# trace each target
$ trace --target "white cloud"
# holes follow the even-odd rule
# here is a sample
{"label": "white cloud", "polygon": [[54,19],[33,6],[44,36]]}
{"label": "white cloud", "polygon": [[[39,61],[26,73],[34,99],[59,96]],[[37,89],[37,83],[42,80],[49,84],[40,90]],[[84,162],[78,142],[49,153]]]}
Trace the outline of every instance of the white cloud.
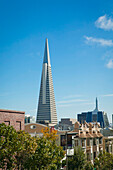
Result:
{"label": "white cloud", "polygon": [[72,99],[74,100],[69,100],[59,101],[56,103],[61,104],[59,103],[63,104],[76,102],[82,102],[87,101],[89,100],[77,99]]}
{"label": "white cloud", "polygon": [[98,44],[102,46],[113,46],[113,41],[112,40],[108,40],[100,38],[96,38],[85,36],[86,42],[86,43],[91,44]]}
{"label": "white cloud", "polygon": [[78,105],[94,105],[94,103],[81,103]]}
{"label": "white cloud", "polygon": [[81,97],[83,95],[67,95],[69,96],[64,96],[63,99],[68,99],[72,98]]}
{"label": "white cloud", "polygon": [[112,69],[113,69],[113,59],[110,59],[108,63],[106,65],[107,68]]}
{"label": "white cloud", "polygon": [[62,105],[58,105],[58,107],[69,107],[74,105],[72,104],[60,104]]}
{"label": "white cloud", "polygon": [[100,95],[103,97],[113,97],[113,94],[107,94],[105,95]]}
{"label": "white cloud", "polygon": [[103,15],[105,16],[100,16],[95,23],[96,27],[106,30],[113,30],[113,19],[109,17],[108,19],[107,15]]}
{"label": "white cloud", "polygon": [[[65,103],[63,104],[57,104],[58,107],[68,107],[75,106],[75,104],[69,104]],[[94,103],[77,103],[77,105],[81,106],[90,105],[94,105]]]}

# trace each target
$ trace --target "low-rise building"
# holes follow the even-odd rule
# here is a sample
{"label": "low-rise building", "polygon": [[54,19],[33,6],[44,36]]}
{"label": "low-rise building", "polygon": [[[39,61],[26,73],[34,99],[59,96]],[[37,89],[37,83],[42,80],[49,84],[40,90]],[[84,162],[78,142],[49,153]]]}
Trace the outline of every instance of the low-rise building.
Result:
{"label": "low-rise building", "polygon": [[84,124],[79,124],[81,123],[77,122],[75,124],[75,129],[74,131],[78,133],[74,136],[73,137],[73,147],[81,146],[84,150],[85,154],[86,152],[87,158],[87,159],[92,161],[92,163],[97,156],[98,156],[101,151],[103,151],[103,136],[100,132],[100,125],[96,122],[92,124],[93,123],[89,123],[85,122]]}
{"label": "low-rise building", "polygon": [[5,123],[6,125],[10,125],[14,127],[17,131],[20,130],[24,130],[24,126],[25,112],[21,111],[17,111],[11,110],[0,109],[0,123]]}
{"label": "low-rise building", "polygon": [[43,135],[42,130],[43,129],[44,129],[48,126],[38,123],[29,123],[25,124],[25,132],[29,133],[31,136],[37,136],[35,135],[42,136]]}
{"label": "low-rise building", "polygon": [[64,149],[69,148],[75,148],[80,146],[84,151],[86,153],[87,159],[93,162],[95,158],[99,155],[99,153],[103,151],[103,136],[100,132],[100,124],[96,122],[94,123],[89,123],[85,122],[84,124],[80,124],[79,122],[76,122],[73,131],[68,131],[63,133],[65,134],[61,134],[61,147],[62,145]]}
{"label": "low-rise building", "polygon": [[61,131],[66,130],[71,130],[71,132],[74,128],[74,125],[77,120],[72,118],[61,118],[61,122],[60,120],[58,124],[54,126],[56,129]]}
{"label": "low-rise building", "polygon": [[103,138],[103,150],[104,150],[109,153],[112,153],[113,155],[113,129],[111,128],[103,128],[105,129],[101,129],[100,131],[104,137]]}
{"label": "low-rise building", "polygon": [[109,153],[113,154],[113,136],[107,136],[109,137],[104,137],[103,140],[103,150]]}

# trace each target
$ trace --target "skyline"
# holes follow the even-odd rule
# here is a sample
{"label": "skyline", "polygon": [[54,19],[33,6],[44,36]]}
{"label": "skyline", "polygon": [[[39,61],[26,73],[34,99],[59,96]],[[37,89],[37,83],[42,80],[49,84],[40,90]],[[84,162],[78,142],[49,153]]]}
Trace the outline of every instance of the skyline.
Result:
{"label": "skyline", "polygon": [[108,115],[109,120],[111,123],[111,114],[113,114],[113,38],[113,3],[111,0],[108,2],[104,0],[94,1],[91,2],[88,0],[87,3],[82,1],[54,1],[56,2],[50,1],[46,2],[42,1],[24,1],[20,0],[18,3],[13,0],[9,2],[7,1],[0,1],[0,15],[1,19],[0,28],[0,35],[1,39],[0,44],[0,75],[1,79],[0,94],[0,109],[7,109],[24,111],[28,114],[35,115],[36,117],[40,85],[44,51],[45,39],[48,38],[52,71],[54,91],[55,95],[58,119],[65,117],[75,118],[77,113],[80,113],[86,111],[94,110],[96,97],[98,98],[99,104],[99,110],[105,111]]}

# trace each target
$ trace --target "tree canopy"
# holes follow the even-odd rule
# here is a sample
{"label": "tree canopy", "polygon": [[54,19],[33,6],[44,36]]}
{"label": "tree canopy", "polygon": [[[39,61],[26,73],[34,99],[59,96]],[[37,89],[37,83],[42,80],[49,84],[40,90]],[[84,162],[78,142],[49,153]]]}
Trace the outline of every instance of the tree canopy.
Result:
{"label": "tree canopy", "polygon": [[74,150],[74,155],[73,156],[68,158],[68,166],[69,170],[89,170],[93,169],[93,166],[91,162],[89,161],[87,161],[86,156],[82,148],[80,147],[76,147]]}
{"label": "tree canopy", "polygon": [[94,166],[97,170],[101,170],[99,169],[104,170],[112,170],[113,168],[113,155],[109,153],[104,151],[104,152],[99,154],[98,158],[95,159]]}
{"label": "tree canopy", "polygon": [[62,148],[62,147],[56,145],[55,138],[56,140],[56,132],[53,133],[53,131],[49,132],[47,129],[43,131],[44,135],[41,137],[32,137],[27,133],[23,132],[25,131],[20,131],[16,132],[16,130],[11,126],[7,126],[3,123],[1,124],[0,125],[0,168],[4,168],[7,167],[7,169],[11,169],[15,168],[20,169],[30,169],[28,170],[35,169],[45,169],[50,170],[59,168],[61,164],[61,160],[64,156],[64,152]]}

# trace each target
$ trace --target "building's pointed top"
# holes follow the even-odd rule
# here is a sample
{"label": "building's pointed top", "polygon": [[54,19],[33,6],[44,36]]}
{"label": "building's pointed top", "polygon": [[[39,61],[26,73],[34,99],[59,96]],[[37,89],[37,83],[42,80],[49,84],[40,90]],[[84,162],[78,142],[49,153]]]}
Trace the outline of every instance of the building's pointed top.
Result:
{"label": "building's pointed top", "polygon": [[96,110],[98,110],[98,101],[96,96]]}
{"label": "building's pointed top", "polygon": [[51,67],[50,62],[49,49],[48,44],[48,39],[46,38],[45,46],[44,57],[43,63],[47,63],[49,67],[50,65]]}

